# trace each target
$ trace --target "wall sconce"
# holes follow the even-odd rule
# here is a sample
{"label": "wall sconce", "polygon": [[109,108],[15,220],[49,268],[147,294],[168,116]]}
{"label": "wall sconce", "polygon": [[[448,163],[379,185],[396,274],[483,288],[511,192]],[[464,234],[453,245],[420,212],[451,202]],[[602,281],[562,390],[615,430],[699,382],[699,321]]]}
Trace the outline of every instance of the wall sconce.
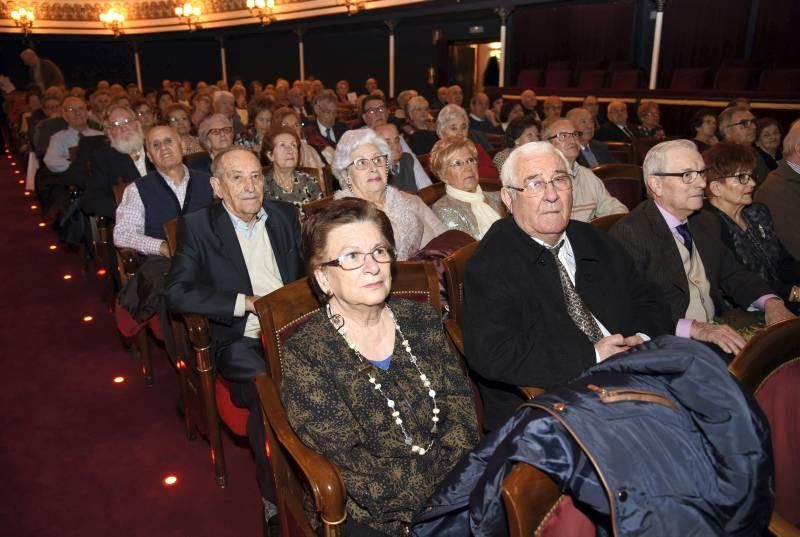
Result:
{"label": "wall sconce", "polygon": [[347,10],[348,17],[354,15],[364,9],[366,0],[344,0],[344,4]]}
{"label": "wall sconce", "polygon": [[116,38],[123,33],[122,27],[125,19],[123,15],[112,8],[107,11],[100,14],[99,19],[107,29],[110,29]]}
{"label": "wall sconce", "polygon": [[262,26],[267,26],[277,19],[272,15],[274,7],[274,0],[246,0],[246,6],[250,11],[252,16],[257,17],[260,19]]}
{"label": "wall sconce", "polygon": [[181,21],[183,23],[188,25],[190,31],[193,31],[201,27],[198,23],[199,18],[202,12],[202,8],[189,2],[187,2],[182,5],[175,6],[175,14]]}
{"label": "wall sconce", "polygon": [[35,17],[33,10],[29,8],[20,7],[12,10],[11,13],[11,18],[13,19],[16,26],[22,29],[23,33],[27,36],[31,33],[31,31]]}

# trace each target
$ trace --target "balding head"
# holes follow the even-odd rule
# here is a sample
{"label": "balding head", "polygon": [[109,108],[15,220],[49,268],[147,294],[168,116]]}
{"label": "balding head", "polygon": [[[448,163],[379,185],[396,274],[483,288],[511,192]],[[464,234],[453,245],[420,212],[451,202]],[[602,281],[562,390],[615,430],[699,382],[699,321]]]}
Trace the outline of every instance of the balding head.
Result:
{"label": "balding head", "polygon": [[782,150],[783,150],[783,158],[796,164],[800,165],[800,120],[796,120],[792,125],[790,129],[784,138]]}
{"label": "balding head", "polygon": [[616,100],[618,101],[611,101],[608,106],[607,111],[608,118],[611,123],[619,125],[623,125],[627,123],[628,117],[627,105],[624,102]]}
{"label": "balding head", "polygon": [[583,133],[580,141],[582,146],[586,146],[592,139],[594,135],[594,119],[590,111],[584,108],[578,107],[570,110],[565,116],[574,124],[577,129]]}
{"label": "balding head", "polygon": [[30,67],[34,66],[38,63],[39,59],[35,51],[29,48],[24,50],[23,50],[20,56],[21,61],[26,65]]}

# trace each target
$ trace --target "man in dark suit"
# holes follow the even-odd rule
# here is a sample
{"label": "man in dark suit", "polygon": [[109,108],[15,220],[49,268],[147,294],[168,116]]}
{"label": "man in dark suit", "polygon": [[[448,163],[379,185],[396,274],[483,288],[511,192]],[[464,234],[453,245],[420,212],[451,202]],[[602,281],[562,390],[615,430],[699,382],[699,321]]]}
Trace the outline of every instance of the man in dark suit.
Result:
{"label": "man in dark suit", "polygon": [[749,148],[755,159],[755,166],[752,173],[758,188],[765,180],[770,171],[762,155],[753,145],[756,140],[756,118],[749,109],[743,109],[735,107],[728,107],[719,114],[717,122],[722,141],[743,145]]}
{"label": "man in dark suit", "polygon": [[715,318],[732,308],[724,301],[726,297],[741,308],[753,307],[764,311],[767,325],[793,316],[786,308],[782,300],[771,292],[769,285],[737,262],[734,255],[721,241],[720,220],[702,210],[706,182],[704,176],[705,164],[692,141],[676,140],[658,144],[648,152],[642,169],[650,197],[610,230],[632,256],[640,272],[649,276],[659,287],[664,301],[670,307],[672,328],[676,335],[714,344],[726,354],[736,354],[744,345],[744,340],[729,325],[713,323]]}
{"label": "man in dark suit", "polygon": [[498,125],[493,124],[487,116],[489,109],[489,98],[485,93],[477,92],[472,97],[470,101],[469,124],[469,128],[471,132],[478,132],[498,134],[503,134],[503,129]]}
{"label": "man in dark suit", "polygon": [[415,180],[413,167],[414,163],[411,154],[404,152],[400,142],[401,138],[397,128],[392,122],[374,128],[375,133],[386,141],[390,149],[389,162],[390,163],[388,184],[411,194],[416,194],[418,190]]}
{"label": "man in dark suit", "polygon": [[612,141],[632,143],[636,139],[635,129],[628,122],[628,116],[627,105],[621,101],[613,101],[608,104],[607,113],[608,120],[599,130],[594,137],[598,140],[606,142]]}
{"label": "man in dark suit", "polygon": [[593,118],[590,111],[584,108],[578,107],[570,110],[566,116],[582,134],[579,141],[580,147],[580,152],[577,157],[577,163],[584,167],[591,168],[604,164],[612,163],[617,161],[611,155],[606,144],[594,139],[595,130]]}
{"label": "man in dark suit", "polygon": [[110,141],[110,145],[104,145],[92,153],[90,160],[91,175],[81,199],[81,207],[84,213],[113,220],[117,207],[113,191],[114,186],[119,183],[128,183],[145,175],[153,170],[153,166],[147,157],[144,148],[144,136],[142,128],[135,113],[128,106],[115,104],[108,108],[104,129]]}
{"label": "man in dark suit", "polygon": [[209,318],[214,344],[213,351],[218,372],[231,383],[231,396],[235,405],[251,410],[246,429],[256,460],[259,484],[265,504],[265,515],[268,519],[277,514],[268,463],[264,451],[264,434],[260,416],[259,399],[254,383],[256,374],[267,371],[260,336],[259,320],[255,313],[254,303],[258,298],[302,276],[304,271],[300,253],[300,230],[294,205],[264,199],[264,180],[259,161],[250,151],[232,146],[216,156],[213,165],[211,182],[215,195],[221,200],[202,210],[181,218],[177,228],[177,249],[167,278],[166,297],[172,311],[205,315]]}
{"label": "man in dark suit", "polygon": [[637,271],[631,258],[614,239],[590,225],[570,219],[572,207],[572,185],[567,159],[548,142],[532,142],[517,148],[503,166],[501,198],[511,214],[491,227],[467,265],[465,276],[464,329],[466,358],[469,366],[477,375],[484,403],[484,427],[490,430],[497,428],[524,399],[517,392],[519,386],[551,388],[565,383],[592,365],[645,340],[669,332],[669,316],[656,288]]}
{"label": "man in dark suit", "polygon": [[337,121],[337,96],[332,90],[325,90],[314,97],[313,102],[314,112],[316,117],[315,121],[308,121],[303,128],[303,136],[307,141],[328,163],[332,162],[336,145],[341,137],[348,128],[344,123]]}

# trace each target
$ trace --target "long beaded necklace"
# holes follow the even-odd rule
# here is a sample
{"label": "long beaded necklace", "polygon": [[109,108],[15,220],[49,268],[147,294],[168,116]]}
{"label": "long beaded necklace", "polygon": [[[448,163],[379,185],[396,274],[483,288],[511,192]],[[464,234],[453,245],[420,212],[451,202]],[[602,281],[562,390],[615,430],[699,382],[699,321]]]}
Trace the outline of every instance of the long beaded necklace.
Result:
{"label": "long beaded necklace", "polygon": [[[432,416],[431,440],[426,447],[417,445],[403,424],[404,422],[396,408],[396,402],[386,395],[377,379],[372,373],[370,367],[367,371],[369,382],[384,398],[394,421],[400,428],[404,437],[404,443],[411,447],[412,453],[422,456],[432,448],[438,426],[440,409],[437,404],[435,391],[431,386],[431,382],[419,367],[417,358],[413,353],[409,343],[403,334],[399,325],[392,311],[386,307],[402,345],[408,356],[409,361],[413,364],[419,374],[419,378],[433,403]],[[333,313],[329,303],[325,308],[329,319],[333,325],[362,364],[369,364],[368,360],[361,354],[356,345],[348,340],[341,315]]]}

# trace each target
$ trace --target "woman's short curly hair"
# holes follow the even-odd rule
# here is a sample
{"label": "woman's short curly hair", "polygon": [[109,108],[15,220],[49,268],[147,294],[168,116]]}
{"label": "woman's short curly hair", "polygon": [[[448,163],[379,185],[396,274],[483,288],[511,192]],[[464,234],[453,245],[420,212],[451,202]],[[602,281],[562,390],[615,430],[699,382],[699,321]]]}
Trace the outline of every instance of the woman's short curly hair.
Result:
{"label": "woman's short curly hair", "polygon": [[707,183],[706,194],[710,196],[711,192],[710,186],[713,182],[722,180],[735,174],[740,170],[745,171],[752,171],[756,162],[753,153],[749,147],[740,144],[725,142],[719,142],[703,152],[702,155],[706,168],[706,179]]}
{"label": "woman's short curly hair", "polygon": [[451,155],[461,149],[466,149],[472,157],[478,159],[478,153],[474,143],[467,138],[447,136],[438,140],[434,145],[430,153],[430,165],[433,172],[442,182],[446,182],[446,175],[448,167],[448,162]]}

